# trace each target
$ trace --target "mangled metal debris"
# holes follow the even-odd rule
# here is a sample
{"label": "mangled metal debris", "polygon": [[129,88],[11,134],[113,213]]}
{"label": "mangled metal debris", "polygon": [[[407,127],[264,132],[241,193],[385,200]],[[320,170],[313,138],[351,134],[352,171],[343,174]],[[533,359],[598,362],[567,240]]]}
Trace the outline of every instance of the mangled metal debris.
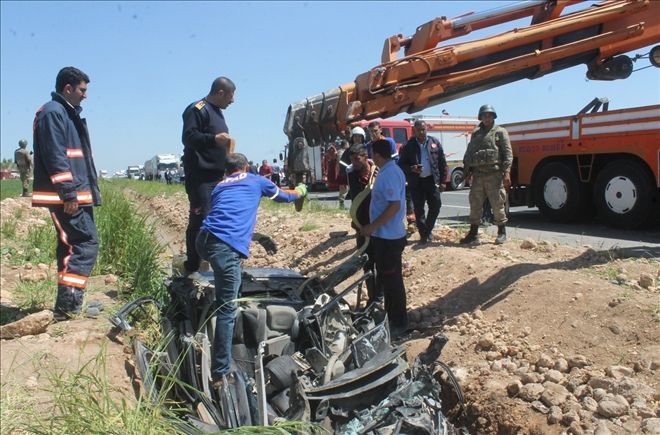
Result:
{"label": "mangled metal debris", "polygon": [[[133,332],[135,322],[158,310],[160,339],[150,344],[138,333],[134,337],[136,364],[147,397],[155,402],[164,396],[170,401],[187,404],[184,420],[196,430],[205,432],[248,425],[270,425],[281,419],[317,423],[338,434],[444,434],[459,433],[443,414],[442,389],[434,374],[445,338],[438,335],[411,366],[405,359],[405,348],[392,343],[386,313],[377,303],[363,309],[349,306],[344,297],[357,288],[369,275],[363,275],[338,293],[334,288],[361,269],[365,258],[355,257],[323,279],[309,279],[291,270],[247,268],[243,271],[241,295],[233,339],[233,367],[222,387],[216,390],[210,386],[210,345],[214,330],[214,289],[212,273],[202,273],[203,279],[174,278],[168,286],[172,301],[165,307],[150,298],[143,298],[126,305],[110,321],[124,332]],[[443,365],[445,373],[449,373],[457,397],[461,400],[460,390],[448,367]]]}

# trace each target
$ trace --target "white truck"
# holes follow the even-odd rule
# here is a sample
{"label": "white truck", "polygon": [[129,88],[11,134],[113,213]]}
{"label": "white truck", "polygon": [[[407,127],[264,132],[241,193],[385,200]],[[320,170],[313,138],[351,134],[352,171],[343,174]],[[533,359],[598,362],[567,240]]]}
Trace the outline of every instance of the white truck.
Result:
{"label": "white truck", "polygon": [[158,176],[163,174],[167,171],[171,171],[178,172],[180,167],[180,158],[175,154],[159,154],[146,161],[144,165],[144,175],[146,180],[158,180],[165,181],[163,176]]}
{"label": "white truck", "polygon": [[131,165],[127,167],[127,177],[130,179],[138,179],[140,175],[140,170],[139,166],[135,165]]}

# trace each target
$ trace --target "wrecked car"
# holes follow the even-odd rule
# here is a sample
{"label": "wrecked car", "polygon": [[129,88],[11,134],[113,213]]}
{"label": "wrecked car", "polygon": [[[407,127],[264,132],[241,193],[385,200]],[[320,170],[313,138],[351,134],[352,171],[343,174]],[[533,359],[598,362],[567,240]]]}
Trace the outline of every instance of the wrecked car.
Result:
{"label": "wrecked car", "polygon": [[[211,432],[224,428],[271,425],[282,420],[307,422],[335,433],[350,434],[448,434],[465,432],[455,428],[445,416],[449,409],[457,410],[463,404],[460,389],[448,366],[438,360],[447,338],[441,335],[434,336],[429,347],[410,364],[405,360],[405,348],[392,342],[385,309],[376,302],[362,309],[357,302],[351,307],[346,295],[361,291],[362,284],[370,275],[370,271],[349,282],[362,267],[367,258],[355,256],[325,276],[309,278],[291,270],[270,268],[247,268],[243,269],[239,305],[233,337],[233,355],[232,380],[216,390],[211,387],[211,344],[214,333],[214,289],[212,272],[201,273],[201,279],[173,278],[167,283],[171,300],[166,306],[147,296],[125,305],[110,321],[121,331],[133,334],[136,368],[142,381],[143,392],[152,402],[185,404],[182,429],[193,427],[196,431]],[[135,332],[149,322],[157,322],[158,339],[150,338],[148,333]],[[438,368],[445,374],[439,377]]]}

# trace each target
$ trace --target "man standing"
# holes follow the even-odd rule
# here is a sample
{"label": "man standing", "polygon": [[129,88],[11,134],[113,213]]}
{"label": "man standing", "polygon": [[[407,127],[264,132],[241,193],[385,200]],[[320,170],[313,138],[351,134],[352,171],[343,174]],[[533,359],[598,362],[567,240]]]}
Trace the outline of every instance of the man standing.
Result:
{"label": "man standing", "polygon": [[268,197],[278,202],[293,202],[306,196],[307,190],[304,184],[298,185],[294,191],[282,191],[269,180],[248,172],[249,165],[245,155],[236,153],[226,156],[225,165],[228,176],[215,186],[211,199],[212,207],[208,215],[204,220],[196,242],[197,248],[203,258],[209,261],[213,270],[217,305],[215,334],[212,349],[211,371],[214,388],[220,388],[224,379],[231,369],[232,353],[232,339],[237,306],[236,301],[241,283],[241,260],[249,256],[249,247],[256,223],[258,205],[262,197]]}
{"label": "man standing", "polygon": [[[358,144],[350,147],[351,164],[347,169],[347,174],[349,190],[349,194],[352,201],[351,208],[358,207],[355,214],[358,222],[361,226],[370,223],[369,211],[371,198],[371,194],[367,195],[358,206],[355,202],[355,200],[360,193],[371,184],[374,177],[377,171],[375,164],[369,159],[366,147],[362,144]],[[366,281],[367,292],[368,296],[368,304],[382,298],[382,292],[376,292],[374,262],[374,254],[371,248],[372,244],[370,242],[365,251],[367,253],[368,259],[363,268],[364,272],[372,272],[373,276]],[[358,232],[356,239],[358,249],[360,249],[367,239]],[[357,230],[357,226],[352,222],[352,226]]]}
{"label": "man standing", "polygon": [[373,121],[368,124],[368,129],[370,136],[370,141],[366,145],[367,152],[370,159],[373,155],[372,151],[372,147],[373,143],[379,140],[385,140],[389,142],[391,147],[391,157],[396,163],[398,160],[398,152],[396,142],[390,137],[386,137],[383,133],[382,129],[378,121]]}
{"label": "man standing", "polygon": [[48,207],[58,235],[57,255],[58,271],[58,291],[54,311],[56,319],[63,320],[81,311],[87,281],[95,264],[98,252],[98,237],[93,215],[93,206],[99,206],[101,201],[86,120],[80,117],[82,100],[86,98],[89,78],[85,73],[73,67],[65,67],[57,74],[55,92],[51,94],[52,100],[43,105],[37,112],[34,122],[34,139],[35,163],[32,205]]}
{"label": "man standing", "polygon": [[259,175],[260,175],[272,181],[273,169],[269,164],[267,160],[265,158],[262,162],[262,164],[259,169]]}
{"label": "man standing", "polygon": [[[417,228],[420,235],[420,243],[425,244],[432,241],[432,232],[441,207],[441,192],[445,190],[445,182],[447,171],[447,166],[443,148],[437,139],[427,135],[427,126],[423,120],[416,120],[413,126],[415,137],[410,139],[400,152],[399,164],[407,176],[408,184],[413,202]],[[425,204],[428,204],[428,213],[425,217]]]}
{"label": "man standing", "polygon": [[470,229],[466,236],[460,240],[461,245],[478,241],[478,229],[482,216],[484,204],[486,197],[490,203],[494,217],[494,222],[498,227],[498,232],[495,243],[500,245],[506,241],[506,227],[507,217],[505,212],[506,198],[506,188],[511,186],[510,171],[512,164],[512,150],[507,131],[502,127],[494,124],[497,115],[492,105],[485,104],[479,109],[478,118],[481,122],[472,135],[463,159],[467,176],[472,176],[471,188],[469,193],[470,211]]}
{"label": "man standing", "polygon": [[186,273],[192,273],[198,271],[200,264],[200,258],[195,247],[195,241],[202,222],[209,212],[211,207],[210,200],[211,193],[216,184],[223,178],[225,171],[225,159],[233,140],[229,135],[223,112],[228,106],[234,102],[235,85],[231,80],[225,77],[218,77],[213,81],[210,91],[206,97],[189,105],[183,113],[183,126],[182,141],[184,145],[183,161],[185,176],[185,186],[190,205],[188,226],[186,232],[186,241],[187,259],[184,264]]}
{"label": "man standing", "polygon": [[370,206],[369,211],[370,223],[362,227],[361,232],[363,236],[371,236],[371,241],[377,275],[376,280],[377,292],[382,291],[385,301],[385,306],[393,338],[401,335],[408,330],[408,322],[406,304],[406,293],[402,275],[402,253],[406,245],[406,230],[404,225],[405,205],[405,177],[401,169],[391,158],[391,150],[390,145],[387,141],[382,140],[374,142],[372,147],[374,163],[379,167],[379,173],[372,189]]}
{"label": "man standing", "polygon": [[29,180],[33,162],[32,157],[27,150],[28,143],[26,139],[21,139],[19,142],[19,148],[15,150],[14,160],[19,172],[22,185],[22,196],[26,197],[30,196],[29,191]]}

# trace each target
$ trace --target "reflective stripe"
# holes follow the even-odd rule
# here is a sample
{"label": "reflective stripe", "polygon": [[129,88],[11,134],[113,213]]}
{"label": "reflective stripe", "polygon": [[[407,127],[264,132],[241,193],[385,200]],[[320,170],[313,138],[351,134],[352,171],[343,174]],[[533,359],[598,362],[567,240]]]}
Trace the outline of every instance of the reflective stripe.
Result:
{"label": "reflective stripe", "polygon": [[[34,191],[32,197],[32,204],[63,204],[63,201],[56,192],[44,192]],[[91,192],[77,192],[77,200],[79,204],[91,204],[93,200]]]}
{"label": "reflective stripe", "polygon": [[58,284],[70,285],[79,288],[85,288],[87,279],[87,277],[79,275],[67,273],[58,273]]}
{"label": "reflective stripe", "polygon": [[67,157],[73,158],[77,158],[80,157],[80,158],[84,157],[82,149],[66,149]]}
{"label": "reflective stripe", "polygon": [[68,181],[73,181],[73,177],[71,172],[63,172],[51,176],[50,179],[53,184]]}
{"label": "reflective stripe", "polygon": [[281,189],[277,188],[275,193],[272,197],[268,198],[272,200],[275,199],[279,194],[280,190]]}
{"label": "reflective stripe", "polygon": [[68,266],[69,260],[73,253],[73,246],[68,243],[68,237],[61,225],[55,213],[51,211],[51,217],[56,227],[59,237],[61,241],[67,248],[67,254],[62,260],[63,271],[59,273],[66,273]]}

